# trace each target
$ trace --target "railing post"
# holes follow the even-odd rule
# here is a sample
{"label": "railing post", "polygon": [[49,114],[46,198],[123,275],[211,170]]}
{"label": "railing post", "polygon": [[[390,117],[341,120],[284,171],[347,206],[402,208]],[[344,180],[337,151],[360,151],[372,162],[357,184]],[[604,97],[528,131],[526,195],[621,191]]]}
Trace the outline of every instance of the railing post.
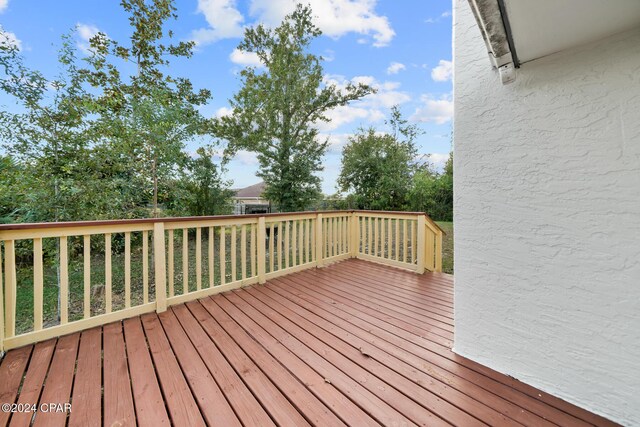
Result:
{"label": "railing post", "polygon": [[416,272],[419,274],[423,274],[425,271],[425,261],[426,255],[425,251],[426,245],[426,219],[424,215],[419,215],[417,219],[417,261]]}
{"label": "railing post", "polygon": [[436,235],[435,259],[435,271],[438,272],[442,272],[442,255],[443,235],[442,231],[438,230],[438,232]]}
{"label": "railing post", "polygon": [[317,261],[317,267],[324,267],[323,232],[323,216],[320,212],[318,215],[317,213],[315,236],[316,253]]}
{"label": "railing post", "polygon": [[351,258],[356,258],[358,255],[360,243],[359,228],[359,219],[355,211],[351,213],[350,220],[350,233],[349,244],[350,254]]}
{"label": "railing post", "polygon": [[266,256],[265,252],[266,240],[266,225],[265,216],[258,217],[257,234],[257,258],[258,280],[259,284],[264,284],[266,281]]}
{"label": "railing post", "polygon": [[15,243],[13,240],[5,241],[5,277],[4,288],[5,296],[4,300],[5,306],[4,310],[5,318],[5,338],[10,338],[15,336],[15,324],[16,302],[16,279],[15,256]]}
{"label": "railing post", "polygon": [[154,223],[153,232],[154,256],[154,272],[155,282],[156,312],[160,313],[166,311],[167,306],[166,285],[166,258],[165,235],[164,223],[158,222]]}

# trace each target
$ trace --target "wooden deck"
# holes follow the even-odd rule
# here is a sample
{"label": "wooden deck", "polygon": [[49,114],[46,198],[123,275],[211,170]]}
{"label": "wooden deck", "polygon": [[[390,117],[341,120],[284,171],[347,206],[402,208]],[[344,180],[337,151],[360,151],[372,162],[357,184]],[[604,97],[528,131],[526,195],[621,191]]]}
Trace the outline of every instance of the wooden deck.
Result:
{"label": "wooden deck", "polygon": [[[313,269],[272,280],[264,284],[173,307],[161,315],[149,314],[7,352],[0,366],[0,403],[72,403],[72,412],[36,412],[33,425],[108,426],[138,425],[298,426],[382,425],[397,426],[483,425],[578,426],[616,424],[457,355],[450,350],[453,337],[453,286],[451,276],[435,273],[420,275],[359,260],[349,260],[321,269]],[[23,426],[32,422],[33,413],[0,413],[0,425]]]}

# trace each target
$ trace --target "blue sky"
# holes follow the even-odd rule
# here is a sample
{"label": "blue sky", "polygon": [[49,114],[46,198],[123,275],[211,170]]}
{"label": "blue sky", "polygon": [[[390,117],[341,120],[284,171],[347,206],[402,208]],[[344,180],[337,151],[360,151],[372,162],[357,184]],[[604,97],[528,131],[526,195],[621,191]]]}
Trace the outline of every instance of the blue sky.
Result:
{"label": "blue sky", "polygon": [[[404,116],[420,126],[424,133],[418,141],[421,154],[430,154],[435,167],[441,167],[450,149],[451,118],[453,114],[451,72],[451,0],[309,0],[318,24],[324,34],[313,43],[313,52],[325,58],[324,67],[327,81],[337,82],[358,81],[370,84],[378,89],[378,93],[329,113],[333,123],[318,125],[322,136],[329,139],[331,145],[324,162],[323,191],[328,194],[336,192],[335,183],[340,165],[340,150],[350,135],[360,127],[373,126],[382,132],[392,104],[399,104]],[[189,77],[196,87],[205,87],[213,91],[213,100],[202,110],[205,115],[225,115],[229,99],[239,87],[238,71],[245,65],[254,65],[254,58],[234,51],[241,39],[244,27],[260,23],[275,25],[294,7],[295,0],[177,0],[178,20],[169,24],[178,38],[198,42],[197,51],[191,60],[172,63],[176,75]],[[60,43],[60,35],[74,28],[79,49],[86,49],[88,38],[99,30],[117,40],[124,40],[130,33],[126,15],[116,0],[102,1],[71,0],[57,1],[25,0],[0,0],[0,24],[20,47],[29,64],[53,77],[57,71],[56,50]],[[241,152],[229,166],[226,177],[234,181],[234,187],[242,187],[259,181],[254,174],[258,167],[254,154]],[[0,104],[11,108],[7,97],[0,95]],[[187,149],[194,152],[198,143],[191,143]]]}

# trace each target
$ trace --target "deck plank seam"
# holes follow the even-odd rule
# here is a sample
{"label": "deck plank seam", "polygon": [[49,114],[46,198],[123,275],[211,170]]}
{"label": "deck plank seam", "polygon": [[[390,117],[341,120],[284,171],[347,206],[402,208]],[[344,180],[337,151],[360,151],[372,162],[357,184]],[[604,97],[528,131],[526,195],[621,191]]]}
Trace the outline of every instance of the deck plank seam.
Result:
{"label": "deck plank seam", "polygon": [[[411,366],[415,369],[419,368],[415,366],[393,354],[390,353],[384,349],[377,347],[382,351],[400,361]],[[352,331],[348,330],[341,326],[329,320],[328,317],[323,317],[325,322],[330,323],[348,333],[352,333]],[[456,388],[459,392],[464,394],[475,400],[477,400],[473,394],[467,393],[460,389]],[[491,406],[484,402],[478,401],[479,403],[497,411],[500,412],[500,408],[495,408]],[[298,306],[306,310],[308,310],[307,308],[292,300],[290,300],[294,306]],[[352,324],[352,328],[357,328],[364,332],[369,332],[359,326]],[[400,347],[395,344],[386,341],[389,345],[393,346],[402,350],[402,347]],[[359,339],[366,342],[370,345],[374,346],[376,345],[362,338]],[[476,385],[472,381],[459,377],[463,380],[467,382]],[[281,295],[282,298],[287,298],[286,293],[283,291]],[[331,314],[327,309],[320,307],[319,308],[328,313]],[[322,327],[320,323],[315,322],[316,324],[329,332],[327,329]],[[440,378],[433,377],[434,379],[442,382]],[[426,361],[423,358],[422,360],[427,363],[433,364],[433,363]],[[493,393],[497,398],[502,398],[498,395]],[[517,406],[516,404],[509,402],[512,406]],[[455,375],[451,371],[446,371],[450,374]],[[423,388],[425,388],[422,384],[416,383]],[[389,368],[393,369],[393,366],[387,365]],[[466,409],[459,407],[463,411]],[[512,418],[505,414],[508,418],[514,419]],[[406,377],[411,380],[413,378]],[[451,403],[455,405],[455,402],[451,402]],[[536,415],[529,411],[532,415]],[[513,421],[518,422],[517,419]],[[337,338],[344,340],[343,338]],[[517,408],[513,408],[514,410]],[[379,362],[383,363],[382,361]]]}

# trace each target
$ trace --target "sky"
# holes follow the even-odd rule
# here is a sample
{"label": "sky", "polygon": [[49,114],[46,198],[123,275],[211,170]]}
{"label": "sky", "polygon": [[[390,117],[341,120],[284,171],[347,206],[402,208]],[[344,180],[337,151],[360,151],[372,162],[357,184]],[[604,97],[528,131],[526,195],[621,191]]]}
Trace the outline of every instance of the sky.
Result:
{"label": "sky", "polygon": [[[330,194],[336,193],[336,180],[340,170],[341,148],[359,128],[372,126],[381,133],[388,129],[385,124],[393,105],[399,105],[402,114],[424,132],[417,141],[420,154],[429,154],[435,168],[441,168],[451,148],[451,119],[453,114],[452,85],[451,0],[308,0],[319,28],[324,32],[311,46],[312,52],[324,58],[323,65],[326,82],[362,82],[377,88],[377,93],[329,112],[332,122],[317,124],[321,137],[328,139],[330,145],[324,160],[324,169],[321,173],[323,193]],[[197,45],[193,58],[172,63],[172,71],[176,75],[190,78],[196,88],[209,88],[213,94],[212,100],[202,108],[202,113],[209,116],[228,114],[229,100],[240,87],[239,70],[248,65],[259,66],[255,58],[236,50],[246,27],[260,23],[275,27],[295,6],[296,0],[176,0],[178,19],[168,24],[178,40],[194,40]],[[89,38],[99,30],[116,40],[125,41],[130,33],[128,18],[116,0],[75,0],[54,1],[34,0],[0,0],[0,24],[9,34],[10,42],[19,45],[27,64],[54,78],[58,70],[56,57],[61,35],[75,29],[75,39],[80,52],[87,51]],[[235,189],[261,181],[254,175],[259,166],[253,153],[241,152],[228,166],[226,178],[232,180]],[[11,108],[11,102],[6,96],[0,95],[1,108]],[[194,153],[199,142],[194,141],[186,148]]]}

